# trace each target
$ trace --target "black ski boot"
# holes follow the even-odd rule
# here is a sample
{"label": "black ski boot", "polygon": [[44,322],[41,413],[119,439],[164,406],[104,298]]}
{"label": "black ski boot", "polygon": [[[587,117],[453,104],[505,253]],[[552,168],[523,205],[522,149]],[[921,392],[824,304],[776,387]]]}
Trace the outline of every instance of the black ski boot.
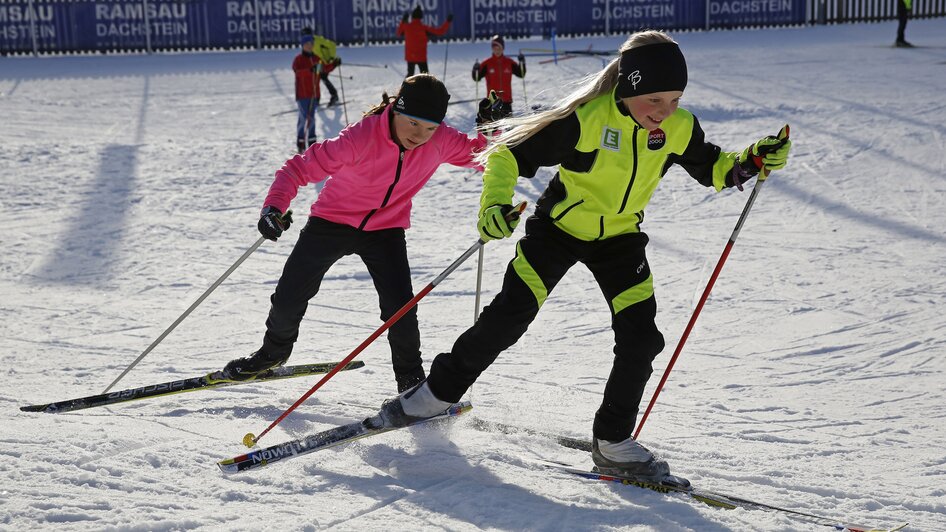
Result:
{"label": "black ski boot", "polygon": [[237,381],[247,381],[255,379],[257,375],[275,367],[283,365],[288,359],[289,355],[273,358],[264,353],[258,351],[248,357],[238,358],[228,363],[221,372],[221,377],[226,380]]}

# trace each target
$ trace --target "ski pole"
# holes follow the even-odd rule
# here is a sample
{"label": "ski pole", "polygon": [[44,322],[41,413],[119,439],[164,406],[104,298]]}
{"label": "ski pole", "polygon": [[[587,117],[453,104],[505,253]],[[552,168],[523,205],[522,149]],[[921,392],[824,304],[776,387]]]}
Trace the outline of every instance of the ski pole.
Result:
{"label": "ski pole", "polygon": [[[238,267],[264,242],[265,238],[261,236],[251,247],[244,252],[242,256],[238,259],[180,316],[155,340],[109,385],[104,390],[102,394],[108,393],[115,385],[167,336],[198,306]],[[291,215],[291,209],[284,216]]]}
{"label": "ski pole", "polygon": [[484,258],[484,248],[481,246],[478,252],[475,299],[474,325],[478,318],[480,306],[480,301],[482,278]]}
{"label": "ski pole", "polygon": [[347,103],[345,95],[344,84],[344,76],[341,75],[341,62],[338,66],[339,73],[341,94],[342,94],[342,102],[346,124],[346,126],[349,122],[347,110]]}
{"label": "ski pole", "polygon": [[[446,278],[457,268],[486,243],[483,239],[480,239],[466,251],[385,322],[330,371],[326,374],[312,387],[257,436],[252,433],[247,433],[241,442],[248,447],[253,447],[258,441],[283,420],[294,410],[359,354],[370,344],[408,312],[435,287]],[[519,217],[526,207],[524,200],[505,216],[507,220],[511,221]]]}
{"label": "ski pole", "polygon": [[447,71],[448,58],[449,44],[449,40],[448,40],[445,45],[444,67],[444,72],[442,80],[446,81]]}
{"label": "ski pole", "polygon": [[382,68],[387,69],[389,68],[387,64],[383,65],[362,64],[358,63],[352,63],[346,62],[345,64],[348,66],[356,67],[375,68]]}
{"label": "ski pole", "polygon": [[[753,156],[754,161],[760,169],[756,184],[753,189],[729,239],[703,292],[689,320],[670,360],[640,421],[634,434],[634,440],[638,439],[640,432],[650,413],[692,329],[737,238],[753,204],[768,176],[769,171],[765,168],[760,156]],[[778,137],[781,141],[789,137],[789,126],[785,125],[779,133]],[[771,147],[769,151],[776,149],[782,144],[779,144]]]}

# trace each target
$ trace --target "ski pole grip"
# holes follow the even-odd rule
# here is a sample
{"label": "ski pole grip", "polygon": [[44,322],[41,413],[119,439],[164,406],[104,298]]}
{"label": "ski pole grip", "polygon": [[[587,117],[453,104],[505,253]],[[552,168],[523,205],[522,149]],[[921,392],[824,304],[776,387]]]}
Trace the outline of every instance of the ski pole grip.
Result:
{"label": "ski pole grip", "polygon": [[760,170],[760,175],[762,180],[766,179],[770,171],[764,167],[763,157],[764,155],[777,150],[783,146],[785,142],[789,137],[790,133],[790,127],[787,123],[779,132],[775,138],[780,142],[775,144],[763,146],[759,148],[759,155],[753,155],[752,158],[753,162]]}
{"label": "ski pole grip", "polygon": [[504,217],[507,222],[510,222],[518,219],[525,210],[527,205],[527,201],[523,201],[518,204],[510,211]]}

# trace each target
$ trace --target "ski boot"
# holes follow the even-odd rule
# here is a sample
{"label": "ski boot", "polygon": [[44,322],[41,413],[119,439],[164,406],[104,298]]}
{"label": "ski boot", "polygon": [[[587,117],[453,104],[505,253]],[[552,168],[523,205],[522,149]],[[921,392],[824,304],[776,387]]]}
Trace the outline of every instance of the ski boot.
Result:
{"label": "ski boot", "polygon": [[249,381],[254,379],[260,374],[270,369],[283,365],[288,360],[289,355],[273,358],[268,356],[259,350],[248,357],[242,357],[229,362],[222,371],[211,374],[216,380],[225,381]]}
{"label": "ski boot", "polygon": [[596,471],[603,473],[640,478],[645,480],[658,481],[670,476],[670,469],[667,461],[659,460],[647,449],[632,438],[617,442],[611,442],[594,438],[592,456]]}
{"label": "ski boot", "polygon": [[377,417],[380,418],[381,426],[388,428],[404,427],[414,422],[437,415],[447,410],[453,403],[440,400],[433,394],[425,380],[395,398],[384,401]]}

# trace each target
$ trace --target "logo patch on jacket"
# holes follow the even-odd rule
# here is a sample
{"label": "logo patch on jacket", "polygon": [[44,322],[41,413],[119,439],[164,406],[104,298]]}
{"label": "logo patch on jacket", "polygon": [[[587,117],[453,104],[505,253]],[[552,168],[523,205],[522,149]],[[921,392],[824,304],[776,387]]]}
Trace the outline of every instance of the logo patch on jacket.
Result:
{"label": "logo patch on jacket", "polygon": [[664,147],[666,140],[666,136],[665,132],[658,128],[650,132],[649,132],[647,144],[648,149],[656,151]]}
{"label": "logo patch on jacket", "polygon": [[613,151],[620,151],[621,129],[613,129],[605,126],[603,129],[601,141],[601,147]]}

